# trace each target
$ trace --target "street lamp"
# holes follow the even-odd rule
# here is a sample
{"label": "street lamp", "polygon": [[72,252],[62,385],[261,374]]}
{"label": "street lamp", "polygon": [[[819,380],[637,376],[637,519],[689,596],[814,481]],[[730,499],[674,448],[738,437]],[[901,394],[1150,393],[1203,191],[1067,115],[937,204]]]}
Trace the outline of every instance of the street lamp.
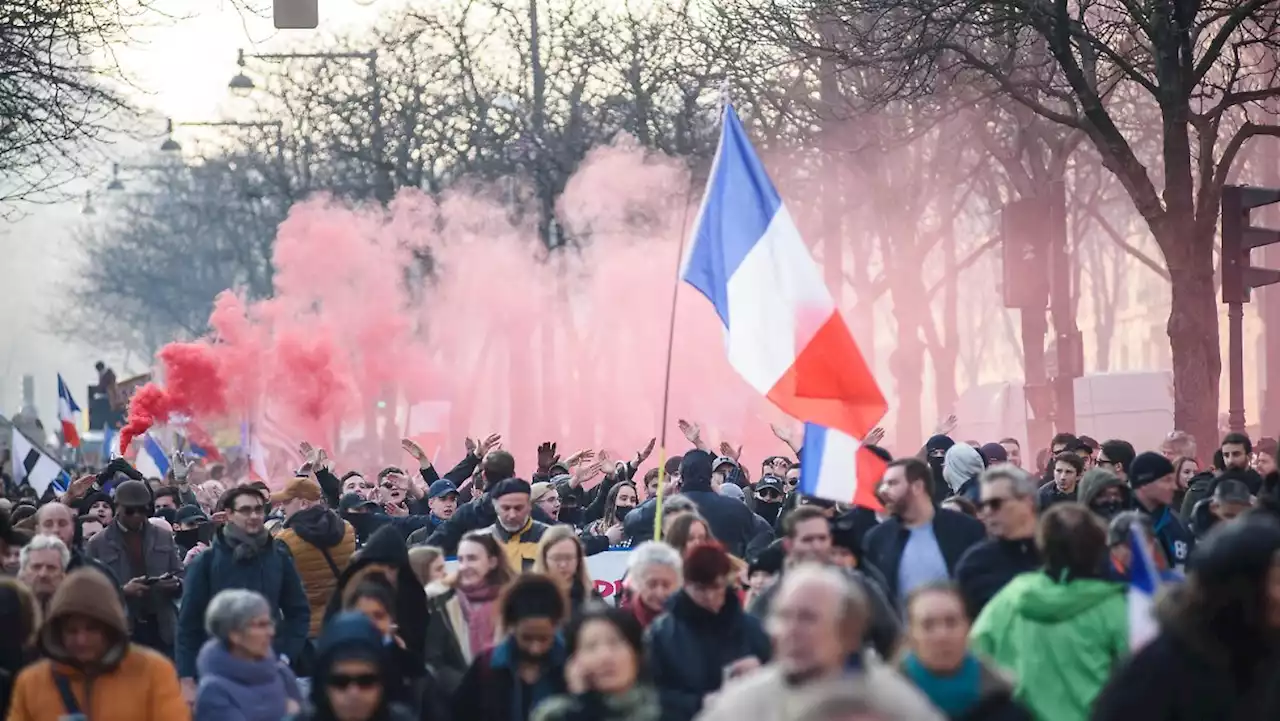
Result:
{"label": "street lamp", "polygon": [[161,152],[168,153],[175,153],[181,151],[181,145],[173,138],[174,128],[174,124],[172,119],[166,119],[166,138],[160,147]]}
{"label": "street lamp", "polygon": [[247,59],[252,59],[277,62],[295,59],[322,59],[329,60],[340,59],[363,60],[368,64],[368,79],[371,89],[370,121],[373,127],[373,151],[378,172],[375,188],[375,195],[382,204],[390,202],[393,188],[388,165],[384,162],[385,154],[385,135],[381,120],[381,87],[377,64],[378,50],[343,52],[312,52],[247,54],[240,48],[236,61],[241,70],[227,84],[232,93],[243,96],[255,89],[255,84],[243,71]]}
{"label": "street lamp", "polygon": [[168,165],[136,164],[122,165],[116,161],[112,163],[111,179],[107,185],[106,190],[114,193],[125,190],[125,185],[121,177],[121,170],[132,171],[169,171],[174,166]]}
{"label": "street lamp", "polygon": [[84,198],[84,203],[82,207],[82,215],[89,216],[96,215],[96,210],[92,203],[92,195],[91,191],[86,191]]}
{"label": "street lamp", "polygon": [[283,164],[283,121],[279,120],[263,121],[201,121],[175,122],[171,118],[167,122],[168,137],[161,146],[161,152],[176,152],[181,151],[181,146],[173,137],[174,127],[230,127],[253,128],[274,128],[276,132],[276,149],[277,159]]}

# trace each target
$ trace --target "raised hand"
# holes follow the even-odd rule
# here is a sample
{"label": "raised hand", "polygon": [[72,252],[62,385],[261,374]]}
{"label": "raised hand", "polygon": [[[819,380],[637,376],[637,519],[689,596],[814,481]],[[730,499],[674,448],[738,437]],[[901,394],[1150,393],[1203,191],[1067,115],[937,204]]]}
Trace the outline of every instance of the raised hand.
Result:
{"label": "raised hand", "polygon": [[487,453],[500,447],[501,443],[501,434],[491,434],[486,437],[478,444],[476,449],[477,457],[483,459]]}
{"label": "raised hand", "polygon": [[480,459],[480,457],[477,453],[477,445],[475,440],[470,437],[466,437],[464,440],[464,447],[468,455],[473,455]]}
{"label": "raised hand", "polygon": [[595,452],[590,449],[585,449],[577,452],[570,456],[564,461],[565,465],[571,468],[583,462],[589,462],[595,458]]}
{"label": "raised hand", "polygon": [[722,442],[719,447],[720,455],[738,461],[741,454],[742,448],[741,444],[736,450],[732,445],[727,442]]}
{"label": "raised hand", "polygon": [[634,465],[638,467],[651,455],[655,447],[657,438],[655,437],[650,439],[650,440],[644,448],[636,452],[634,460]]}
{"label": "raised hand", "polygon": [[701,447],[701,431],[700,426],[696,423],[692,423],[683,419],[679,419],[677,424],[679,429],[689,442],[696,447]]}
{"label": "raised hand", "polygon": [[173,474],[175,481],[179,484],[185,484],[194,465],[194,461],[187,460],[184,451],[178,450],[171,455],[170,462],[170,468]]}
{"label": "raised hand", "polygon": [[298,451],[305,461],[312,461],[312,455],[315,450],[314,446],[309,442],[304,440],[298,444]]}
{"label": "raised hand", "polygon": [[885,435],[885,430],[881,427],[877,426],[869,432],[863,442],[867,445],[879,445],[880,441],[882,441]]}
{"label": "raised hand", "polygon": [[560,459],[556,453],[557,443],[548,441],[537,447],[537,466],[539,471],[544,473],[548,471],[551,465],[555,464]]}
{"label": "raised hand", "polygon": [[401,440],[401,447],[421,464],[427,463],[428,461],[425,453],[419,444],[410,438],[405,438]]}
{"label": "raised hand", "polygon": [[958,425],[958,419],[955,414],[951,414],[939,421],[935,429],[934,435],[948,435],[955,430]]}
{"label": "raised hand", "polygon": [[789,446],[794,449],[796,445],[796,433],[790,424],[784,423],[771,424],[771,428],[775,436]]}

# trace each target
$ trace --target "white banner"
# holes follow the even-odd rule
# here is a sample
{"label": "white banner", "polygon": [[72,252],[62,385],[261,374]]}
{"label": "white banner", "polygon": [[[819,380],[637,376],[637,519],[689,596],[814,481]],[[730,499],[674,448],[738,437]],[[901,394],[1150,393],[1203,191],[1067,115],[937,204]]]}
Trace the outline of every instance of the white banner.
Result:
{"label": "white banner", "polygon": [[[626,572],[629,559],[630,550],[619,549],[606,551],[587,557],[587,568],[594,582],[595,588],[602,598],[612,601],[621,588],[621,582]],[[450,573],[456,569],[456,560],[451,558],[446,561],[446,568]]]}

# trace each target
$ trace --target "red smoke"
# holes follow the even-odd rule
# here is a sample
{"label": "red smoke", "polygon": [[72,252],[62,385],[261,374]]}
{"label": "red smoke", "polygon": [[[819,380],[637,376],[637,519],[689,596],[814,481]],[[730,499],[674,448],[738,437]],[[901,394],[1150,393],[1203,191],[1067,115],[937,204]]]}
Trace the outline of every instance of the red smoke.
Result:
{"label": "red smoke", "polygon": [[[163,388],[144,386],[132,400],[125,440],[180,413],[211,429],[270,419],[296,439],[327,445],[341,467],[366,469],[399,461],[398,440],[406,431],[441,439],[440,464],[446,468],[462,456],[464,438],[500,432],[524,474],[529,473],[534,449],[542,440],[557,440],[565,455],[581,448],[606,446],[621,460],[659,434],[668,333],[680,242],[697,211],[698,191],[688,192],[688,172],[680,163],[621,144],[594,150],[565,189],[557,215],[573,245],[548,257],[529,220],[514,226],[499,199],[508,193],[447,194],[439,204],[417,190],[403,190],[389,208],[354,208],[323,196],[294,206],[280,229],[274,249],[275,287],[272,299],[247,303],[229,290],[215,300],[209,339],[166,346],[159,356]],[[733,372],[725,358],[722,329],[707,300],[683,287],[677,310],[667,447],[675,454],[688,446],[675,427],[679,417],[703,423],[705,439],[717,445],[722,434],[756,460],[784,450],[767,427],[780,416]],[[429,256],[435,276],[424,278],[420,261]]]}

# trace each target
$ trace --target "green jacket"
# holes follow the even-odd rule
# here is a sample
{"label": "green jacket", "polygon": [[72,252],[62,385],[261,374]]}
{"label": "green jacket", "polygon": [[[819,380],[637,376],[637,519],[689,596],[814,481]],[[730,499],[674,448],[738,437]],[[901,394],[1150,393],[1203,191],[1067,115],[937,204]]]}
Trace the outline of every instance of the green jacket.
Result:
{"label": "green jacket", "polygon": [[1033,713],[1038,721],[1087,721],[1093,702],[1117,664],[1128,654],[1128,610],[1125,584],[1092,579],[1082,579],[1059,583],[1041,570],[1017,576],[986,605],[971,628],[970,637],[973,648],[1016,676],[1015,698]]}

